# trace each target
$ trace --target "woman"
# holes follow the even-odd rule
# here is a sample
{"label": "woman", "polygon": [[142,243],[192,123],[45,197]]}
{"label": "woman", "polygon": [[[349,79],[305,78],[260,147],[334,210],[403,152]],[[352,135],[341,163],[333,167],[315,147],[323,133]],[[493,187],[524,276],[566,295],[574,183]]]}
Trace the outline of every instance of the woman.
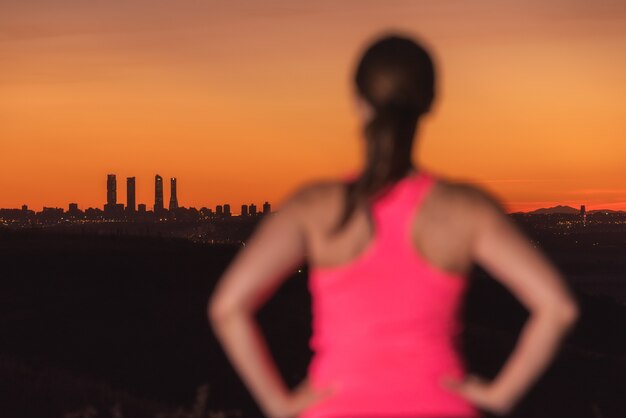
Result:
{"label": "woman", "polygon": [[[435,68],[427,51],[415,41],[399,33],[389,33],[374,41],[364,52],[355,70],[355,105],[362,120],[366,154],[363,169],[337,181],[321,181],[308,183],[286,198],[277,214],[264,217],[249,241],[225,272],[209,302],[208,316],[225,352],[267,417],[481,417],[483,411],[505,416],[549,365],[559,347],[559,342],[577,320],[578,306],[560,274],[542,252],[535,248],[505,213],[496,198],[475,185],[451,181],[411,163],[413,140],[421,118],[429,112],[435,96]],[[531,313],[511,356],[492,381],[465,372],[455,341],[461,330],[457,315],[472,263],[480,264],[517,297]],[[268,299],[283,280],[305,261],[310,265],[309,287],[312,295],[313,333],[310,343],[314,351],[307,377],[293,392],[283,383],[254,320],[255,311]]]}

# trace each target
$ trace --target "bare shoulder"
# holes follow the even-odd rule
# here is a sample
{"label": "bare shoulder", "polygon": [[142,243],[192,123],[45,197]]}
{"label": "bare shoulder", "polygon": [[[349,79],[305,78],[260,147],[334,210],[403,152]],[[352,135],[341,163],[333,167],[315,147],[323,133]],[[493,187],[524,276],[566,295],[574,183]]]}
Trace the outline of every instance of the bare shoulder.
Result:
{"label": "bare shoulder", "polygon": [[479,185],[468,181],[453,179],[446,177],[438,177],[428,211],[433,219],[439,217],[445,219],[450,228],[463,233],[469,251],[475,251],[471,248],[475,245],[476,238],[486,229],[498,227],[504,224],[516,228],[506,211],[501,201],[494,193]]}
{"label": "bare shoulder", "polygon": [[487,217],[499,214],[505,214],[505,210],[499,198],[493,193],[480,185],[466,181],[453,179],[446,177],[439,177],[435,191],[439,201],[448,208],[452,208],[458,215],[469,219],[475,223],[480,223]]}
{"label": "bare shoulder", "polygon": [[[489,190],[474,183],[456,180],[444,177],[439,177],[432,194],[431,205],[428,209],[429,221],[443,219],[439,231],[445,231],[439,236],[449,236],[453,234],[459,238],[452,243],[441,244],[446,253],[454,254],[453,248],[460,247],[458,252],[467,263],[476,263],[488,268],[493,265],[493,258],[497,256],[503,257],[500,252],[504,246],[513,247],[511,241],[516,241],[515,248],[528,246],[524,233],[507,214],[499,198]],[[436,234],[430,234],[431,240]]]}
{"label": "bare shoulder", "polygon": [[287,211],[293,216],[297,217],[299,221],[305,228],[319,221],[322,214],[332,209],[332,205],[337,203],[337,197],[343,193],[343,186],[341,182],[337,180],[327,179],[316,179],[309,180],[295,187],[279,204],[278,210]]}

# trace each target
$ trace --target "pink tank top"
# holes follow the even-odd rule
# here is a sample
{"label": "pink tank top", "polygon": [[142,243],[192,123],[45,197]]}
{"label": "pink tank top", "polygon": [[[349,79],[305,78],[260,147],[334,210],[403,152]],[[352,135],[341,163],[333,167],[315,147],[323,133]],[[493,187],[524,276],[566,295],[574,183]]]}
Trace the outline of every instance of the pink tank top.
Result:
{"label": "pink tank top", "polygon": [[462,397],[440,386],[439,379],[444,375],[462,378],[466,371],[453,341],[462,330],[458,311],[467,282],[464,277],[440,269],[427,261],[412,244],[410,225],[422,202],[437,180],[433,174],[420,168],[418,172],[402,178],[391,186],[373,204],[374,237],[365,250],[346,264],[329,267],[310,267],[308,285],[312,300],[312,334],[309,345],[314,354],[307,371],[311,386],[320,389],[332,383],[340,385],[333,395],[312,405],[300,414],[298,418],[379,417],[427,418],[442,417],[482,418],[480,410]]}

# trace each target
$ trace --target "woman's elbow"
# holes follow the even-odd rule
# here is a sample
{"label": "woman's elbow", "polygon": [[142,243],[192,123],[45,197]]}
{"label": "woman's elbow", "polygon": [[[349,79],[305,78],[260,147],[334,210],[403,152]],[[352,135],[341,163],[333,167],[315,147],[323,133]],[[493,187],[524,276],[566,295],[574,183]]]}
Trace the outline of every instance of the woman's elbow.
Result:
{"label": "woman's elbow", "polygon": [[214,323],[222,320],[228,316],[231,309],[219,299],[215,297],[213,297],[208,300],[206,312],[207,318],[210,323]]}
{"label": "woman's elbow", "polygon": [[215,297],[209,299],[207,306],[207,317],[210,323],[221,323],[233,317],[248,313],[248,311],[242,303],[231,300],[222,299]]}
{"label": "woman's elbow", "polygon": [[577,301],[573,299],[567,303],[563,305],[562,309],[565,321],[571,324],[575,324],[578,320],[580,316],[580,309],[579,305]]}
{"label": "woman's elbow", "polygon": [[572,298],[564,302],[559,303],[556,308],[555,312],[563,326],[567,328],[572,327],[577,323],[580,316],[580,308],[578,302]]}
{"label": "woman's elbow", "polygon": [[532,311],[533,315],[537,315],[538,317],[542,317],[564,328],[568,328],[576,324],[580,315],[580,309],[577,301],[572,298],[565,299],[561,298],[544,304],[545,305]]}

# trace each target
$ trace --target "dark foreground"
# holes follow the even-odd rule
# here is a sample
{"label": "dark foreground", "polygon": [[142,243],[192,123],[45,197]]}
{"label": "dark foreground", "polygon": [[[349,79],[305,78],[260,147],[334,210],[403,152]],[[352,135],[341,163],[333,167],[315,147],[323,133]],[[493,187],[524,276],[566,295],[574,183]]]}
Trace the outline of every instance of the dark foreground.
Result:
{"label": "dark foreground", "polygon": [[[212,334],[205,315],[206,302],[217,280],[239,248],[235,246],[211,246],[179,240],[150,238],[63,236],[22,232],[0,233],[0,417],[257,417],[262,416]],[[509,417],[556,418],[626,418],[626,308],[607,296],[590,296],[574,286],[583,314],[554,363]],[[503,288],[478,267],[474,268],[463,314],[466,325],[461,342],[469,371],[493,378],[513,347],[528,312]],[[287,383],[293,387],[304,378],[311,353],[307,345],[310,334],[310,300],[307,288],[307,266],[292,275],[257,315],[271,351]]]}

